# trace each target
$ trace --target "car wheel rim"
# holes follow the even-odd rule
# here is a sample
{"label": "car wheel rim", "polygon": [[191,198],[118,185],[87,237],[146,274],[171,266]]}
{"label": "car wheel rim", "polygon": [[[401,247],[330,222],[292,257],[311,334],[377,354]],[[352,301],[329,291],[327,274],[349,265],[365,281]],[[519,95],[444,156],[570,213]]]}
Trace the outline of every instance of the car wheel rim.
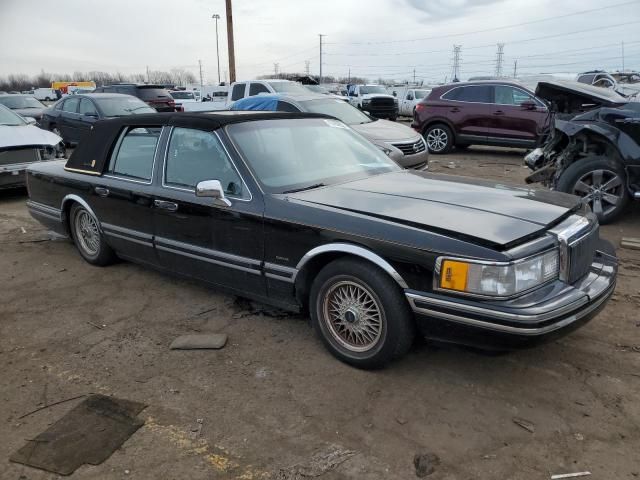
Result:
{"label": "car wheel rim", "polygon": [[623,181],[619,174],[610,170],[599,169],[587,173],[580,178],[576,183],[574,187],[573,193],[585,199],[588,203],[595,214],[599,216],[605,216],[613,212],[622,201],[625,194],[625,189]]}
{"label": "car wheel rim", "polygon": [[428,132],[427,139],[427,144],[430,150],[435,152],[442,151],[446,146],[448,142],[448,137],[447,133],[443,130],[439,128],[434,128]]}
{"label": "car wheel rim", "polygon": [[350,281],[341,281],[331,286],[324,296],[323,308],[324,314],[324,320],[332,337],[343,347],[353,352],[365,352],[375,347],[380,340],[383,329],[383,313],[374,294],[367,288],[360,284]]}
{"label": "car wheel rim", "polygon": [[81,248],[89,255],[93,256],[98,253],[100,246],[100,235],[96,220],[86,211],[81,211],[76,215],[75,224],[76,236]]}

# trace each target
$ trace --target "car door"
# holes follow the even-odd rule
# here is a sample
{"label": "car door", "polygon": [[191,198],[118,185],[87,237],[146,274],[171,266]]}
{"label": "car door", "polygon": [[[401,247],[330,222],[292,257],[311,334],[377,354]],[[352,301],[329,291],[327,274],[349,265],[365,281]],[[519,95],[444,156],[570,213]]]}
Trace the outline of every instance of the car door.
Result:
{"label": "car door", "polygon": [[404,96],[401,102],[400,109],[400,115],[407,116],[413,116],[413,103],[415,96],[415,92],[412,90],[408,90]]}
{"label": "car door", "polygon": [[67,142],[77,142],[77,127],[75,123],[79,116],[78,111],[79,101],[79,97],[70,97],[65,100],[62,106],[62,111],[57,121],[57,127],[60,131],[64,140]]}
{"label": "car door", "polygon": [[271,93],[269,89],[264,85],[260,83],[255,82],[251,82],[253,83],[250,83],[248,96],[253,96],[257,95],[261,93]]}
{"label": "car door", "polygon": [[93,124],[98,120],[98,111],[93,101],[88,98],[80,98],[78,113],[77,117],[69,119],[69,123],[72,125],[76,132],[76,141],[81,141],[91,129]]}
{"label": "car door", "polygon": [[511,145],[521,145],[525,147],[530,147],[535,145],[539,136],[543,131],[548,115],[547,107],[532,95],[523,89],[509,85],[494,85],[494,98],[488,133],[489,141],[493,143],[507,143]]}
{"label": "car door", "polygon": [[90,199],[90,204],[94,210],[108,242],[120,256],[151,265],[157,265],[158,261],[153,244],[153,194],[155,188],[152,181],[157,163],[156,158],[161,140],[162,126],[136,126],[123,128],[113,147],[107,171],[101,176],[96,178]]}
{"label": "car door", "polygon": [[448,100],[446,108],[449,111],[444,113],[454,127],[455,133],[458,141],[463,142],[474,143],[474,141],[485,141],[488,134],[489,120],[492,113],[492,105],[493,93],[492,86],[488,85],[470,85],[466,86],[460,86],[448,91],[442,98]]}
{"label": "car door", "polygon": [[[261,271],[263,258],[263,198],[257,191],[251,192],[217,133],[188,128],[173,127],[168,142],[162,170],[157,180],[160,186],[154,198],[155,243],[161,265],[169,270],[239,292],[247,292],[255,296],[265,296],[266,283]],[[198,197],[194,194],[197,183],[207,180],[219,180],[224,188],[230,206],[222,206],[210,198]]]}

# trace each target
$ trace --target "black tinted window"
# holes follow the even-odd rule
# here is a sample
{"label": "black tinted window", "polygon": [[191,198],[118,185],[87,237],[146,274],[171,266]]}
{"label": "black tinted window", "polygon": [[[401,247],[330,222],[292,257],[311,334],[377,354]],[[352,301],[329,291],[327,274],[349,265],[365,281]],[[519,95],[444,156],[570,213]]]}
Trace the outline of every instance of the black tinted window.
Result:
{"label": "black tinted window", "polygon": [[79,98],[68,98],[64,103],[62,109],[64,111],[69,112],[76,113],[78,108]]}
{"label": "black tinted window", "polygon": [[301,111],[298,108],[291,104],[287,102],[281,101],[279,101],[277,107],[277,111],[290,112],[297,112]]}
{"label": "black tinted window", "polygon": [[150,99],[161,98],[165,97],[166,98],[170,98],[170,95],[167,89],[161,88],[138,87],[136,88],[132,88],[130,93],[135,95],[136,93],[132,90],[137,90],[137,96],[142,99]]}
{"label": "black tinted window", "polygon": [[189,188],[194,188],[199,182],[207,180],[220,180],[226,194],[243,197],[243,185],[238,173],[235,169],[216,135],[212,133],[199,130],[175,127],[173,130],[169,144],[165,168],[165,183],[170,186]]}
{"label": "black tinted window", "polygon": [[240,99],[244,97],[245,85],[246,84],[237,84],[233,87],[231,100],[234,101]]}
{"label": "black tinted window", "polygon": [[269,93],[269,91],[267,87],[259,83],[251,83],[250,86],[249,92],[249,96],[253,96],[258,94],[261,93]]}
{"label": "black tinted window", "polygon": [[161,127],[137,127],[127,129],[122,135],[119,141],[119,145],[111,161],[111,173],[134,179],[141,180],[150,181],[153,168],[153,163],[156,147],[161,131]]}
{"label": "black tinted window", "polygon": [[448,100],[453,100],[465,102],[484,103],[492,103],[492,87],[487,85],[488,86],[472,86],[458,87],[454,88],[441,97]]}

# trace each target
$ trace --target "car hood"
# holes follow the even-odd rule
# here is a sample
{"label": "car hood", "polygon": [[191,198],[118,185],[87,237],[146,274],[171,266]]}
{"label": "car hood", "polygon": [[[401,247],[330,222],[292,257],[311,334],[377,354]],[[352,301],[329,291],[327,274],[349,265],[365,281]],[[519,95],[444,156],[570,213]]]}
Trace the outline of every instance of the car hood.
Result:
{"label": "car hood", "polygon": [[506,249],[538,235],[581,207],[579,199],[571,195],[528,188],[502,185],[470,178],[445,175],[437,175],[416,171],[405,171],[379,175],[365,179],[289,195],[290,200],[322,205],[376,218],[381,220],[454,236],[474,239],[477,243],[500,249]]}
{"label": "car hood", "polygon": [[23,109],[12,109],[12,111],[26,117],[41,118],[43,113],[45,109],[43,108],[27,108]]}
{"label": "car hood", "polygon": [[364,94],[360,97],[363,99],[382,98],[388,98],[395,99],[394,95],[378,93],[373,93],[375,94]]}
{"label": "car hood", "polygon": [[539,97],[549,102],[569,101],[575,105],[587,105],[591,107],[605,106],[614,107],[627,103],[626,99],[614,91],[600,87],[596,87],[573,81],[563,80],[548,80],[538,82],[535,93]]}
{"label": "car hood", "polygon": [[0,149],[20,147],[31,146],[57,146],[62,140],[59,136],[31,125],[8,126],[0,125]]}
{"label": "car hood", "polygon": [[417,140],[419,137],[414,130],[405,125],[395,122],[381,119],[367,123],[351,125],[352,128],[364,136],[371,140],[384,141],[406,141]]}

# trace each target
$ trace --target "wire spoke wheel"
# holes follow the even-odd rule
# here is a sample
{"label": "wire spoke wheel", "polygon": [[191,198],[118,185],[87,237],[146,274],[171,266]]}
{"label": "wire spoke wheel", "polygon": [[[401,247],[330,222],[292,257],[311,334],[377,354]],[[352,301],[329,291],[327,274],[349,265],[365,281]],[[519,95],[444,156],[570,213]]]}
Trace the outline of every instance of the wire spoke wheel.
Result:
{"label": "wire spoke wheel", "polygon": [[75,227],[76,237],[80,246],[88,255],[93,256],[98,255],[100,248],[100,232],[96,221],[93,216],[89,214],[86,210],[80,210],[75,217]]}
{"label": "wire spoke wheel", "polygon": [[624,183],[619,174],[613,171],[605,169],[598,169],[588,172],[580,177],[574,186],[573,193],[587,200],[593,212],[599,216],[606,216],[615,210],[619,203],[623,202],[623,198],[626,193]]}
{"label": "wire spoke wheel", "polygon": [[448,136],[447,132],[442,129],[438,128],[433,128],[428,132],[427,137],[427,144],[430,150],[434,152],[439,152],[445,149],[448,143]]}
{"label": "wire spoke wheel", "polygon": [[353,352],[365,352],[375,347],[381,338],[383,330],[384,315],[376,296],[362,284],[346,280],[335,283],[326,291],[323,301],[324,320],[332,337],[343,347]]}

